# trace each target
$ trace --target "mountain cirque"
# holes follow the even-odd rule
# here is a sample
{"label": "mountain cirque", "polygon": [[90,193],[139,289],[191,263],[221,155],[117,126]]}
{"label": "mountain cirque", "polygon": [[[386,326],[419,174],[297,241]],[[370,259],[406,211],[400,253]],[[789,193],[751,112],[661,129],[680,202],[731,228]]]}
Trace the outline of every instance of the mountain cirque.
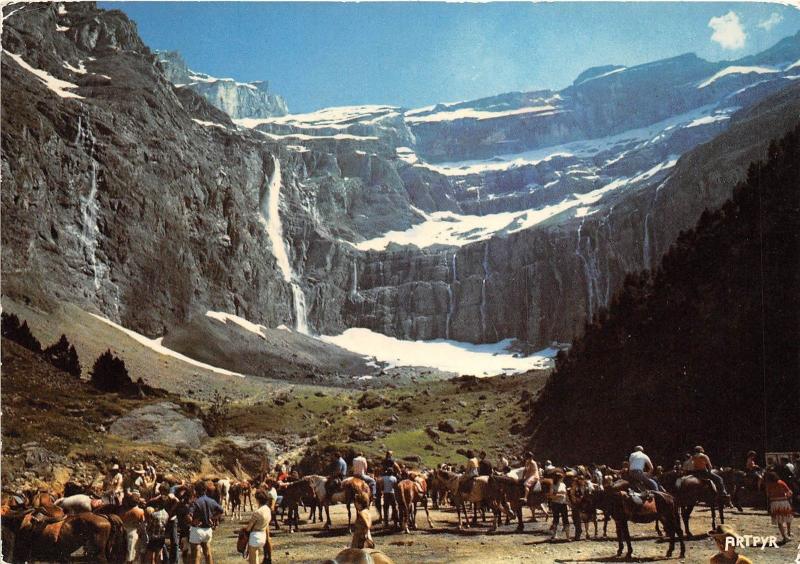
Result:
{"label": "mountain cirque", "polygon": [[[8,5],[3,33],[2,193],[4,294],[35,300],[47,296],[74,303],[150,336],[159,336],[210,311],[228,312],[269,327],[297,326],[299,287],[311,332],[334,335],[349,327],[363,327],[401,338],[493,342],[516,336],[535,348],[572,339],[589,316],[608,303],[626,272],[652,266],[682,229],[692,226],[702,210],[722,202],[748,162],[763,155],[767,141],[789,128],[797,114],[800,36],[789,37],[771,49],[741,61],[713,63],[689,55],[636,67],[590,69],[562,92],[507,93],[481,100],[410,110],[388,106],[363,106],[281,116],[286,104],[259,115],[240,106],[230,118],[195,91],[170,84],[161,60],[140,41],[135,26],[119,11],[101,11],[91,3]],[[274,158],[280,163],[280,219],[292,276],[286,279],[264,227],[262,204],[276,169]]]}

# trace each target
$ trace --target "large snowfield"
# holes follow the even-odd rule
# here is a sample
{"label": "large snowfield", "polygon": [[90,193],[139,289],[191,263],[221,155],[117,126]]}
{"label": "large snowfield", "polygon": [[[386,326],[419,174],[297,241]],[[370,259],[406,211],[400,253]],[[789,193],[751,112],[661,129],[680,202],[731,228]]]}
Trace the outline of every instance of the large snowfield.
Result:
{"label": "large snowfield", "polygon": [[523,372],[530,370],[550,368],[553,364],[553,359],[558,352],[556,348],[548,348],[526,357],[518,357],[508,350],[512,343],[512,339],[508,339],[491,344],[475,344],[442,339],[427,341],[407,341],[377,333],[365,328],[351,328],[336,336],[319,336],[321,340],[383,363],[387,363],[389,367],[410,366],[429,367],[462,375],[473,375],[482,377]]}

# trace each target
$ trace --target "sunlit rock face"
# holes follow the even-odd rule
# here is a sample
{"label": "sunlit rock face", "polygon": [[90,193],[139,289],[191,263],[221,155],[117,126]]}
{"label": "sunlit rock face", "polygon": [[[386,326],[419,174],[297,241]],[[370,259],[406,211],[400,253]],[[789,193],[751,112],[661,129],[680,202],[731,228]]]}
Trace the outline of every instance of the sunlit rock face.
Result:
{"label": "sunlit rock face", "polygon": [[[297,327],[301,317],[311,333],[333,334],[358,326],[403,339],[446,339],[484,343],[515,337],[541,348],[579,333],[586,319],[610,302],[625,273],[653,266],[681,231],[693,225],[704,209],[722,203],[750,160],[762,157],[768,142],[793,124],[797,115],[800,44],[797,35],[758,55],[723,65],[687,56],[630,68],[592,68],[561,92],[510,93],[482,100],[414,109],[369,105],[284,115],[287,106],[263,86],[216,79],[216,104],[200,79],[190,88],[191,71],[167,64],[140,41],[134,26],[121,12],[100,10],[90,3],[32,4],[15,13],[5,6],[2,100],[2,228],[4,293],[69,300],[152,337],[210,311],[227,312],[269,327]],[[264,94],[260,108],[241,97]]]}

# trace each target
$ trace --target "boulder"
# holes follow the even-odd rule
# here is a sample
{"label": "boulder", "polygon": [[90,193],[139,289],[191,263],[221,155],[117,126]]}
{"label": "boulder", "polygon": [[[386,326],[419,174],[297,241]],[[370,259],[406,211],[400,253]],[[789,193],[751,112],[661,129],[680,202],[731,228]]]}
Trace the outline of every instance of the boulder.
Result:
{"label": "boulder", "polygon": [[110,429],[111,433],[138,443],[161,443],[169,446],[178,447],[199,448],[203,442],[208,436],[200,420],[187,417],[183,415],[176,404],[169,402],[161,402],[136,409],[114,421]]}
{"label": "boulder", "polygon": [[446,419],[448,420],[439,421],[437,425],[438,430],[447,433],[451,434],[456,433],[456,422],[451,419]]}

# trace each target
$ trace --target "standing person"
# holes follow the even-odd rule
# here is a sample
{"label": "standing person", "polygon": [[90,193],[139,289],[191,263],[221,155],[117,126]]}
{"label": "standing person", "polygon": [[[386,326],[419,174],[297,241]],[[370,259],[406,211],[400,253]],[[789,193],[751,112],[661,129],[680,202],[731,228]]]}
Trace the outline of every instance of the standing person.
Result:
{"label": "standing person", "polygon": [[645,454],[642,446],[636,446],[630,455],[628,463],[629,467],[628,473],[631,479],[643,485],[648,489],[658,491],[659,487],[655,480],[653,480],[648,474],[653,471],[653,466],[649,456]]}
{"label": "standing person", "polygon": [[106,491],[109,498],[110,502],[116,505],[121,505],[124,495],[124,480],[119,465],[115,463],[111,467],[109,471],[106,484]]}
{"label": "standing person", "polygon": [[355,498],[354,503],[356,510],[356,516],[353,528],[353,535],[351,543],[351,548],[364,549],[371,549],[375,547],[371,534],[371,517],[369,509],[370,499],[364,492],[359,492]]}
{"label": "standing person", "polygon": [[485,451],[481,451],[478,466],[478,474],[481,476],[492,476],[493,470],[491,463],[487,458],[487,454]]}
{"label": "standing person", "polygon": [[376,495],[376,482],[374,478],[367,474],[368,464],[363,452],[359,452],[357,456],[353,459],[351,469],[352,467],[352,475],[365,481],[369,485],[373,499]]}
{"label": "standing person", "polygon": [[766,493],[769,501],[769,513],[771,517],[772,523],[777,525],[782,537],[781,544],[788,542],[788,538],[792,538],[791,525],[793,518],[793,509],[791,504],[791,500],[793,493],[787,484],[774,472],[770,471],[765,474]]}
{"label": "standing person", "polygon": [[145,515],[147,542],[145,556],[144,560],[145,564],[156,564],[162,562],[162,552],[164,548],[166,539],[166,528],[169,516],[166,510],[162,508],[157,509],[152,506],[148,506],[145,511]]}
{"label": "standing person", "polygon": [[738,535],[736,531],[732,526],[725,524],[721,524],[713,530],[708,532],[708,536],[714,539],[718,549],[718,553],[710,558],[710,564],[752,564],[752,560],[735,552],[735,543],[726,543],[726,538],[729,537],[736,539]]}
{"label": "standing person", "polygon": [[213,558],[211,544],[213,533],[213,527],[216,523],[217,518],[224,513],[223,508],[214,500],[206,495],[206,483],[200,479],[195,485],[195,493],[197,497],[189,509],[189,514],[192,524],[189,535],[189,540],[192,564],[199,564],[201,551],[207,564],[213,564]]}
{"label": "standing person", "polygon": [[259,506],[253,513],[250,519],[244,529],[249,533],[247,554],[248,554],[248,564],[271,564],[272,560],[272,547],[269,532],[269,525],[272,518],[272,512],[270,508],[271,499],[265,491],[260,489],[255,492],[255,497]]}
{"label": "standing person", "polygon": [[[191,492],[187,489],[182,489],[178,498],[178,504],[176,508],[176,524],[178,539],[178,546],[180,550],[181,560],[184,563],[190,562],[189,558],[190,552],[189,548],[190,546],[189,542],[191,522],[191,517],[189,513],[191,506]],[[177,562],[177,559],[172,562]]]}
{"label": "standing person", "polygon": [[151,507],[157,510],[163,510],[167,512],[168,518],[166,525],[165,538],[169,540],[168,553],[168,558],[170,563],[176,562],[179,543],[177,511],[179,503],[178,498],[174,495],[170,493],[169,483],[163,482],[159,486],[159,495],[151,499],[147,503],[147,507]]}
{"label": "standing person", "polygon": [[347,473],[347,464],[343,457],[341,453],[336,453],[336,459],[333,466],[333,476],[337,478],[343,479]]}
{"label": "standing person", "polygon": [[396,529],[399,525],[399,522],[395,491],[398,481],[394,474],[393,468],[389,468],[384,471],[382,478],[383,516],[384,529],[389,526],[389,511],[391,507],[392,519]]}
{"label": "standing person", "polygon": [[551,511],[553,515],[552,533],[551,540],[556,538],[559,521],[561,521],[566,540],[569,540],[568,502],[567,489],[563,481],[563,477],[560,473],[554,474],[552,490],[548,495]]}

